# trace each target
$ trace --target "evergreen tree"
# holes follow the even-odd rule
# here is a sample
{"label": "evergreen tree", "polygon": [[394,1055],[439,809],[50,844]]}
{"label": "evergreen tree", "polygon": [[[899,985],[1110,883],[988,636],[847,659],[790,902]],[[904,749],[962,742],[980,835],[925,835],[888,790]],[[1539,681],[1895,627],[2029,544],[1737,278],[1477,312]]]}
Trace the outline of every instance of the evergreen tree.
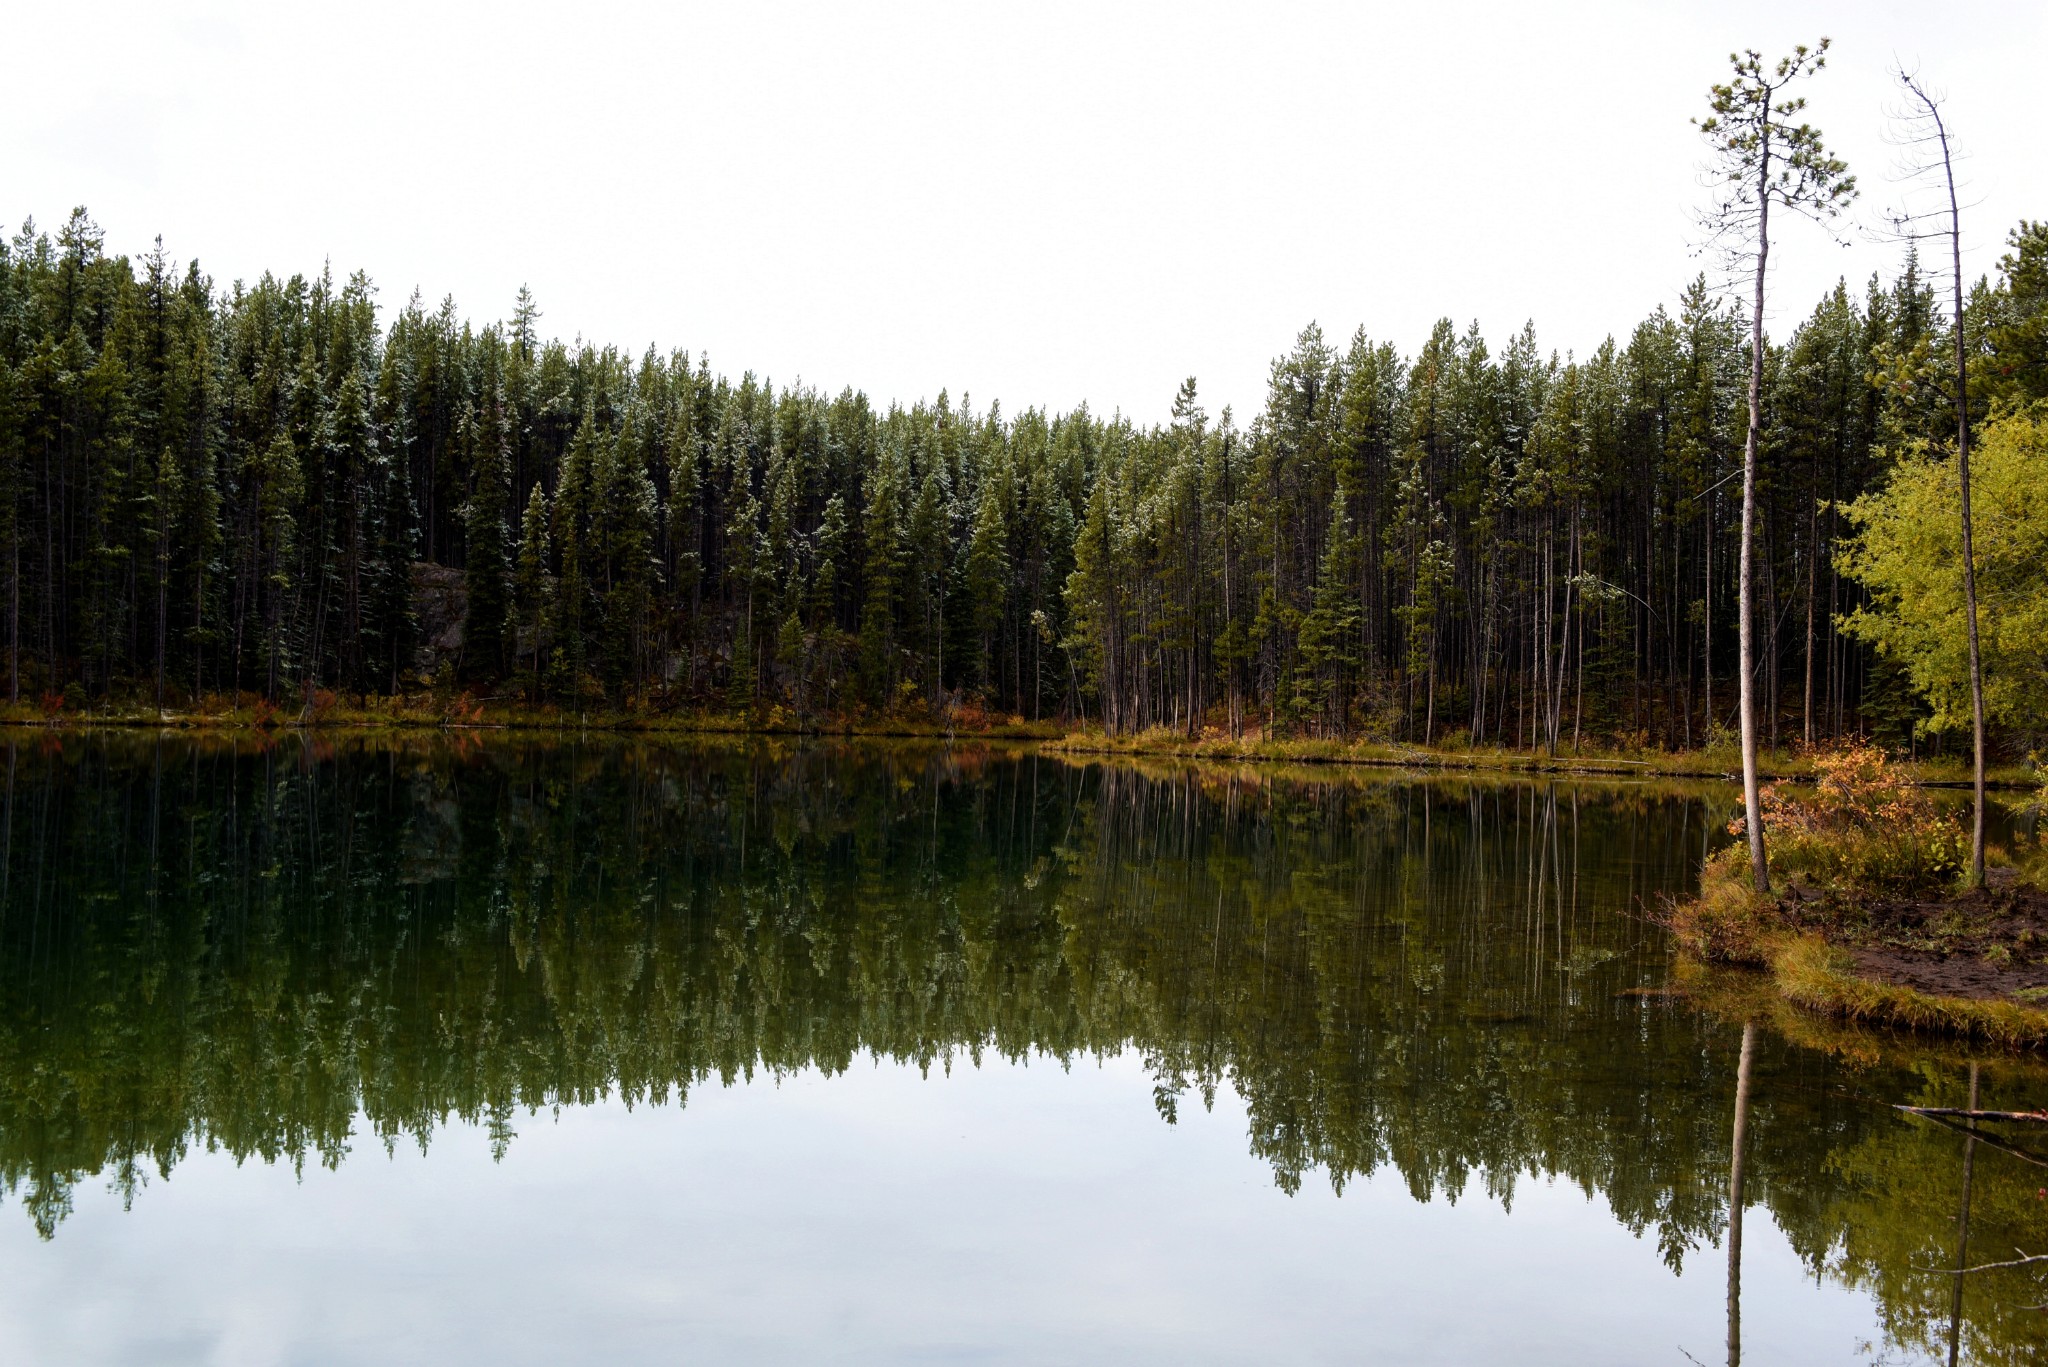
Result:
{"label": "evergreen tree", "polygon": [[482,390],[465,421],[465,440],[470,468],[468,500],[463,504],[465,616],[462,673],[466,678],[486,683],[502,678],[510,662],[510,535],[507,520],[510,491],[510,463],[508,417],[498,350],[492,338],[486,344]]}
{"label": "evergreen tree", "polygon": [[517,653],[532,658],[531,673],[536,682],[546,674],[547,613],[554,587],[549,571],[550,555],[549,530],[550,511],[544,490],[537,482],[531,490],[522,519],[515,596],[520,631],[526,636],[524,647]]}
{"label": "evergreen tree", "polygon": [[1361,539],[1353,527],[1342,489],[1333,493],[1324,553],[1319,564],[1312,609],[1302,618],[1299,636],[1302,670],[1299,683],[1302,708],[1320,731],[1341,736],[1349,732],[1351,687],[1360,664],[1359,645],[1361,617],[1356,590],[1363,551]]}

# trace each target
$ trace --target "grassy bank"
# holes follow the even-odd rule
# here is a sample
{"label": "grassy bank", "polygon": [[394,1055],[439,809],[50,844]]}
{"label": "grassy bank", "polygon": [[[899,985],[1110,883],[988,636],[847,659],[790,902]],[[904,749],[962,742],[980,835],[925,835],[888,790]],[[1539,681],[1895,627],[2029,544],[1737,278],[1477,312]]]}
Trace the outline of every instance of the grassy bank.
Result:
{"label": "grassy bank", "polygon": [[1668,987],[1657,996],[1700,1010],[1729,1026],[1755,1021],[1796,1046],[1839,1057],[1858,1067],[1911,1067],[1932,1065],[1955,1068],[1979,1061],[2010,1082],[2038,1086],[2048,1082],[2048,1052],[2034,1051],[2025,1045],[1999,1045],[1962,1031],[1921,1029],[1908,1033],[1888,1023],[1814,1010],[1792,1000],[1780,989],[1772,974],[1745,967],[1709,963],[1688,955],[1676,966]]}
{"label": "grassy bank", "polygon": [[[1645,747],[1582,746],[1562,748],[1559,752],[1465,745],[1424,746],[1369,739],[1276,738],[1253,729],[1237,739],[1211,731],[1195,737],[1164,728],[1112,737],[1093,727],[1071,729],[1043,747],[1073,754],[1168,757],[1233,762],[1260,761],[1545,773],[1649,774],[1695,778],[1739,778],[1741,755],[1732,742],[1676,751]],[[1931,786],[1969,786],[1969,770],[1965,759],[1944,758],[1900,763],[1894,767],[1916,784]],[[1814,753],[1782,748],[1759,757],[1765,779],[1808,780],[1817,775]],[[1993,767],[1990,778],[2001,788],[2038,787],[2040,777],[2025,765],[2007,764]]]}
{"label": "grassy bank", "polygon": [[[1759,895],[1748,889],[1746,858],[1718,861],[1700,898],[1674,909],[1667,923],[1697,962],[1761,967],[1778,996],[1797,1007],[1843,1021],[1978,1039],[2008,1047],[2038,1049],[2048,1046],[2048,997],[2032,972],[2003,970],[2007,984],[1989,984],[1965,996],[1890,978],[1912,959],[1861,944],[1858,937],[1801,925],[1785,912],[1779,898]],[[1988,939],[1981,948],[1959,948],[1952,953],[1981,956],[2008,947]]]}
{"label": "grassy bank", "polygon": [[[1256,727],[1235,738],[1212,728],[1197,736],[1163,727],[1111,737],[1095,726],[1023,719],[969,707],[938,713],[922,709],[868,710],[821,715],[772,706],[738,710],[678,709],[633,705],[533,703],[519,697],[443,691],[353,698],[321,690],[309,700],[281,705],[251,694],[212,697],[161,711],[148,702],[0,704],[0,725],[76,729],[103,727],[185,730],[272,730],[296,728],[445,728],[550,731],[600,730],[627,733],[927,738],[1025,741],[1069,757],[1110,756],[1302,766],[1349,765],[1431,770],[1728,779],[1740,775],[1740,753],[1731,742],[1681,750],[1586,744],[1557,752],[1450,743],[1425,746],[1384,740],[1270,736]],[[1916,784],[1967,787],[1968,765],[1958,758],[1915,760],[1895,766]],[[1802,750],[1780,749],[1761,756],[1766,779],[1807,780],[1815,776],[1814,756]],[[2039,786],[2039,774],[2022,764],[1994,765],[1991,782],[2007,790]]]}
{"label": "grassy bank", "polygon": [[1746,842],[1723,849],[1706,862],[1697,896],[1667,908],[1662,919],[1694,962],[1760,967],[1778,998],[1800,1008],[1845,1021],[1952,1035],[2028,1050],[2048,1047],[2048,850],[2038,834],[2016,834],[2007,846],[1988,848],[1986,886],[1967,887],[1968,838],[1953,810],[1938,808],[1913,789],[1910,777],[1872,750],[1817,756],[1818,780],[1809,795],[1767,790],[1764,809],[1772,892],[1755,891]]}

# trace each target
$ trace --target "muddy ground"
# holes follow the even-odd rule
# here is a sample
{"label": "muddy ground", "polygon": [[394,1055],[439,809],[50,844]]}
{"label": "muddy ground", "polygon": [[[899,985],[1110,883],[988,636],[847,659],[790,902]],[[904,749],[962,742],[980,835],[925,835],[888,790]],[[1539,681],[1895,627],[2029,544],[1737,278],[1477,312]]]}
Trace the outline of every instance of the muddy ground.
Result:
{"label": "muddy ground", "polygon": [[2048,891],[2013,883],[2010,870],[1992,870],[1989,886],[1956,896],[1897,897],[1792,888],[1782,897],[1780,908],[1790,925],[1817,930],[1852,954],[1859,976],[1948,996],[1983,999],[2010,997],[2036,1005],[2048,1005]]}

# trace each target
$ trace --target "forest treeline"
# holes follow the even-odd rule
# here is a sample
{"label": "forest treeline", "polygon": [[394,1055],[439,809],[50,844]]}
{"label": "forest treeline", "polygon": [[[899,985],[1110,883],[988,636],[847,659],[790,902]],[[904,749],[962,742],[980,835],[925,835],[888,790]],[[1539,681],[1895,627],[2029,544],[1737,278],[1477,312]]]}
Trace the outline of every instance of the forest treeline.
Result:
{"label": "forest treeline", "polygon": [[[112,255],[83,209],[52,237],[30,225],[0,247],[0,654],[8,701],[53,707],[124,698],[180,707],[208,695],[386,694],[459,685],[482,697],[653,709],[781,707],[798,716],[971,706],[1026,719],[1095,720],[1113,731],[1201,726],[1550,747],[1593,738],[1684,748],[1732,727],[1747,320],[1702,280],[1584,357],[1545,352],[1530,327],[1498,345],[1443,320],[1411,355],[1362,331],[1339,341],[1311,324],[1274,363],[1261,412],[1208,414],[1191,378],[1160,426],[1090,410],[1006,412],[940,397],[910,406],[714,373],[705,357],[544,340],[537,305],[523,290],[507,320],[479,323],[414,299],[382,318],[367,277],[295,276],[221,288],[194,263]],[[1842,629],[1869,592],[1844,573],[1845,505],[1954,436],[1952,320],[1910,255],[1897,279],[1834,289],[1769,350],[1760,486],[1759,670],[1766,743],[1864,733],[1902,745],[1931,714],[1904,666]],[[1966,307],[1970,404],[1979,421],[2048,399],[2048,223],[2022,223]]]}

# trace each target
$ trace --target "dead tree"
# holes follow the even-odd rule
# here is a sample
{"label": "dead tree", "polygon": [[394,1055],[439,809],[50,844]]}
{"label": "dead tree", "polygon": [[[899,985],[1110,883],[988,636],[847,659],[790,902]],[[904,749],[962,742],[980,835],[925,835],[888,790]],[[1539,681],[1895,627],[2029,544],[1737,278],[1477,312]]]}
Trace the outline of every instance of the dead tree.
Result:
{"label": "dead tree", "polygon": [[1898,68],[1893,75],[1904,96],[1893,112],[1894,142],[1906,150],[1901,169],[1908,180],[1934,181],[1946,202],[1929,211],[1901,210],[1892,220],[1899,235],[1911,241],[1930,236],[1947,236],[1951,263],[1955,436],[1959,484],[1962,564],[1973,735],[1973,810],[1972,883],[1980,887],[1985,880],[1986,720],[1979,639],[1979,613],[1975,579],[1969,454],[1968,359],[1960,247],[1960,217],[1951,134],[1942,110],[1945,97],[1927,87],[1917,75]]}

